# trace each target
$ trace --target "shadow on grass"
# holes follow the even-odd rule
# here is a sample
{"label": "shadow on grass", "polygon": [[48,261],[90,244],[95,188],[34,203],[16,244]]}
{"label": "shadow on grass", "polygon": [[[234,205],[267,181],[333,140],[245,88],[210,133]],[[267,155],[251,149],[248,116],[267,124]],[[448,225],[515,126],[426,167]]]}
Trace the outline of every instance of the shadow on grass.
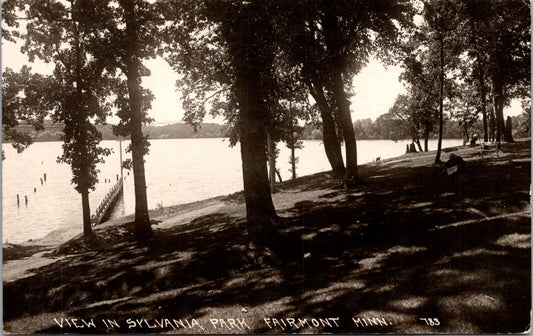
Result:
{"label": "shadow on grass", "polygon": [[[4,318],[6,330],[31,330],[44,333],[81,332],[154,332],[146,328],[129,328],[125,321],[129,318],[159,319],[164,318],[184,319],[221,318],[246,318],[251,328],[248,333],[319,332],[357,333],[384,332],[417,333],[439,332],[474,333],[525,332],[530,320],[530,216],[516,213],[528,209],[530,162],[522,160],[528,147],[518,143],[508,158],[479,161],[467,156],[467,175],[460,177],[440,177],[440,167],[392,163],[364,172],[366,183],[352,190],[338,190],[324,174],[305,178],[290,185],[303,191],[327,187],[332,191],[325,196],[296,204],[278,226],[280,235],[273,249],[277,254],[268,265],[253,267],[246,254],[246,227],[244,218],[217,213],[199,217],[187,224],[169,229],[156,230],[156,240],[146,247],[135,244],[126,226],[110,228],[96,245],[84,246],[81,253],[40,269],[35,276],[4,284]],[[112,318],[121,321],[119,328],[110,329],[99,323],[97,329],[60,328],[53,322],[39,327],[22,325],[24,318],[46,313],[56,313],[58,317]],[[278,325],[271,329],[262,318],[290,318],[339,318],[339,324],[330,327],[307,325],[302,328]],[[420,318],[438,319],[439,327],[427,326]],[[383,319],[385,324],[372,325],[373,318]],[[489,220],[485,218],[503,214],[509,217]],[[333,206],[327,199],[340,198]],[[170,326],[155,331],[171,331]],[[224,332],[243,332],[229,329]]]}

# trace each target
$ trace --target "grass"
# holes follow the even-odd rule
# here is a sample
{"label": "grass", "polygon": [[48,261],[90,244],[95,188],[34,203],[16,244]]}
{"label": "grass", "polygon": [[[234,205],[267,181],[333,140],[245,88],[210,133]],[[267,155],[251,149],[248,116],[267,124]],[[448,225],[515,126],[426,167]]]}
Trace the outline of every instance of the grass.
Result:
{"label": "grass", "polygon": [[[281,184],[273,200],[282,219],[277,225],[280,234],[277,246],[257,264],[252,262],[246,250],[246,224],[242,192],[187,205],[159,209],[151,214],[156,238],[152,244],[140,245],[133,242],[129,219],[119,220],[95,230],[98,238],[95,242],[86,242],[79,237],[47,251],[53,262],[22,275],[4,280],[4,331],[18,333],[146,333],[305,333],[493,333],[526,332],[530,326],[531,292],[530,140],[504,146],[501,158],[481,159],[476,148],[462,147],[455,152],[466,160],[467,173],[462,176],[441,177],[441,167],[432,163],[434,156],[424,153],[407,155],[375,165],[362,166],[360,172],[363,183],[354,189],[338,189],[328,174],[316,174]],[[5,269],[32,257],[34,250],[4,250]],[[79,319],[60,328],[53,318]],[[94,321],[95,327],[78,328],[82,319]]]}

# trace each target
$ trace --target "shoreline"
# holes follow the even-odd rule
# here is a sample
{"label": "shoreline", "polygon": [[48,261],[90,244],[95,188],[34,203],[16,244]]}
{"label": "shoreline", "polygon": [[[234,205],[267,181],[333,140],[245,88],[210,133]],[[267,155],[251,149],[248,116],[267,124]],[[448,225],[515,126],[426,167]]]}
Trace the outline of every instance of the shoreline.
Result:
{"label": "shoreline", "polygon": [[[58,229],[51,231],[41,237],[20,242],[14,243],[9,242],[1,243],[3,247],[13,248],[17,247],[46,246],[56,246],[81,236],[81,228],[73,228]],[[158,208],[149,209],[149,217],[157,216],[162,212],[174,212],[185,211],[189,208],[200,206],[204,203],[208,203],[212,200],[222,199],[242,194],[243,190],[240,190],[233,193],[211,197],[191,202],[175,204]],[[413,158],[422,159],[431,157],[435,155],[436,150],[432,150],[427,152],[407,153],[394,157],[382,159],[380,164],[384,164]],[[112,219],[93,227],[93,230],[104,225],[119,225],[134,218],[134,213]],[[453,151],[472,149],[479,148],[479,143],[473,147],[469,145],[452,146],[442,148],[443,155]],[[300,176],[295,180],[286,180],[282,182],[277,182],[277,185],[282,185],[300,180],[306,178],[321,174],[331,175],[331,170],[327,171],[321,172]],[[376,165],[375,161],[371,161],[357,166],[361,169],[366,169],[366,167]],[[446,139],[449,140],[460,140],[458,139]],[[392,140],[382,140],[385,141],[394,141]]]}
{"label": "shoreline", "polygon": [[[13,248],[17,247],[46,246],[57,246],[81,235],[81,223],[79,228],[73,228],[57,229],[49,232],[41,237],[20,242],[13,243],[8,241],[2,243],[3,247]],[[184,211],[188,208],[198,206],[209,201],[229,197],[240,194],[244,191],[240,190],[233,193],[206,198],[191,202],[175,204],[158,208],[149,209],[149,216],[151,218],[168,209],[173,212],[178,211]],[[436,150],[426,152],[408,153],[398,156],[381,160],[381,164],[388,163],[397,160],[408,158],[426,158],[436,154]],[[93,227],[93,229],[97,228],[103,225],[112,225],[119,224],[134,218],[134,212],[124,216],[112,219]],[[443,154],[452,151],[458,150],[462,148],[471,148],[467,145],[455,146],[446,147],[442,149]],[[296,182],[300,179],[320,174],[327,174],[331,175],[331,170],[320,172],[297,177]],[[376,163],[373,161],[357,165],[360,169]],[[276,182],[279,186],[293,181],[291,180],[286,180],[283,182]],[[382,141],[392,141],[394,140],[376,139]],[[448,140],[461,140],[459,139],[445,139]],[[311,141],[322,141],[320,140],[308,140]],[[164,139],[154,139],[157,140],[166,140]],[[213,138],[204,138],[208,140]]]}
{"label": "shoreline", "polygon": [[[158,140],[176,140],[191,139],[195,140],[208,139],[229,139],[228,137],[214,136],[212,137],[192,137],[160,138],[156,138],[148,139],[149,141]],[[357,139],[357,141],[391,141],[395,142],[402,141],[412,141],[409,139],[400,139],[396,140],[386,139]],[[100,141],[123,141],[127,142],[132,140],[126,137],[125,138],[109,139],[103,139]],[[60,140],[49,140],[35,141],[32,143],[62,142],[64,141]],[[324,141],[321,139],[306,138],[300,140],[309,141]],[[462,140],[462,138],[446,138],[442,140]],[[2,144],[11,145],[13,142],[2,142]],[[436,138],[430,138],[427,140],[435,140],[439,140]]]}
{"label": "shoreline", "polygon": [[[17,245],[27,244],[29,239],[51,241],[53,236],[74,236],[81,225],[81,210],[78,200],[78,194],[65,182],[61,186],[69,196],[69,201],[60,201],[62,194],[53,191],[49,194],[45,191],[48,185],[38,186],[39,175],[47,171],[57,180],[70,178],[70,171],[67,165],[57,166],[57,174],[53,165],[47,168],[35,170],[25,175],[22,186],[12,182],[5,184],[6,200],[14,199],[17,193],[29,195],[30,207],[36,207],[29,211],[22,206],[20,210],[13,204],[8,202],[3,212],[4,226],[4,236],[3,243],[9,243]],[[191,201],[198,201],[213,197],[222,196],[238,191],[243,187],[235,184],[242,183],[242,174],[236,173],[231,175],[231,182],[222,182],[215,192],[202,192],[201,181],[189,173],[177,174],[174,179],[167,169],[164,175],[158,176],[157,171],[152,172],[153,195],[149,196],[152,201],[148,208],[155,209],[159,206],[157,202],[166,205],[186,204]],[[317,172],[325,172],[331,170],[323,150],[321,140],[309,140],[309,150],[298,154],[302,163],[298,165],[298,173],[302,176]],[[368,140],[367,150],[360,148],[359,162],[363,165],[372,162],[374,153],[371,148],[377,148],[375,156],[381,155],[381,158],[402,156],[405,152],[402,140],[395,144],[392,140]],[[91,193],[91,203],[95,208],[107,191],[108,185],[99,183],[95,192]],[[20,167],[13,171],[13,162],[8,160],[4,174],[11,181],[16,181],[18,172],[26,168]],[[286,171],[289,167],[283,163],[286,153],[282,149],[278,165],[283,179],[288,181],[290,174]],[[133,193],[130,189],[125,196],[125,214],[132,214],[134,201]],[[112,169],[103,167],[101,176],[114,178],[116,172]],[[217,183],[215,177],[217,172],[210,168],[206,176],[211,183]],[[240,169],[240,163],[232,156],[231,169]],[[456,145],[459,139],[445,139],[445,141],[452,141],[448,145]],[[105,165],[114,167],[115,162],[113,158]],[[53,206],[47,205],[46,196],[53,202]],[[155,154],[152,161],[156,159],[161,157]],[[27,162],[27,158],[21,157],[22,162]],[[112,143],[117,141],[113,141],[107,146],[114,147]],[[185,180],[183,186],[178,185]],[[216,139],[217,143],[223,139]],[[213,139],[204,139],[205,142]],[[123,214],[117,213],[117,217]],[[228,146],[221,143],[223,147]]]}

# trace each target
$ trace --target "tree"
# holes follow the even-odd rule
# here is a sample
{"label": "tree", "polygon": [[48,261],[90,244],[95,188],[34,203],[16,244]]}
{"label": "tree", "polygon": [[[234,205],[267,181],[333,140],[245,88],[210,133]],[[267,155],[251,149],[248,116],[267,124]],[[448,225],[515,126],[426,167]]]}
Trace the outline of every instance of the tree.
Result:
{"label": "tree", "polygon": [[296,157],[296,150],[303,148],[303,142],[300,140],[303,134],[304,128],[298,125],[299,121],[308,121],[313,118],[315,112],[308,99],[309,93],[307,86],[300,79],[301,70],[297,67],[291,67],[283,53],[278,53],[274,67],[277,74],[277,86],[278,108],[274,110],[276,121],[275,126],[278,141],[284,141],[286,145],[291,151],[289,162],[291,166],[289,170],[292,174],[292,179],[296,179],[296,166],[298,162],[298,157]]}
{"label": "tree", "polygon": [[[329,89],[335,99],[339,123],[343,133],[346,150],[346,182],[348,186],[354,184],[358,180],[357,163],[357,149],[355,135],[352,123],[348,96],[345,87],[360,70],[366,62],[371,52],[375,52],[385,60],[392,54],[398,45],[401,35],[401,28],[410,27],[412,10],[411,3],[404,1],[347,1],[332,5],[330,2],[321,2],[321,21],[324,42],[326,46],[328,60],[326,64],[329,76]],[[380,52],[377,52],[376,48],[380,48]]]}
{"label": "tree", "polygon": [[523,98],[521,102],[521,106],[523,111],[521,115],[519,116],[521,122],[517,124],[521,132],[527,136],[531,137],[531,101],[530,97],[526,97],[528,98]]}
{"label": "tree", "polygon": [[[104,73],[104,65],[92,56],[90,52],[91,46],[99,36],[99,18],[94,4],[87,0],[72,0],[68,2],[55,1],[33,2],[26,5],[21,2],[13,2],[8,8],[24,12],[27,33],[19,35],[24,39],[23,50],[32,62],[36,57],[55,64],[54,74],[35,90],[41,99],[32,101],[32,106],[38,109],[45,107],[51,109],[53,121],[64,122],[63,155],[57,160],[71,165],[73,175],[72,182],[82,197],[83,227],[85,238],[93,235],[91,225],[89,200],[88,195],[98,181],[96,164],[103,161],[103,157],[109,154],[109,150],[98,146],[102,136],[90,120],[103,121],[110,110],[110,106],[106,100],[112,87],[112,74]],[[11,13],[11,18],[16,18],[15,14]]]}
{"label": "tree", "polygon": [[420,138],[424,138],[424,150],[428,152],[428,141],[430,133],[434,131],[434,126],[439,117],[440,100],[438,75],[435,71],[433,66],[428,60],[427,50],[415,50],[411,50],[411,55],[405,58],[403,65],[404,71],[400,78],[407,86],[408,96],[402,99],[398,96],[399,103],[404,103],[391,111],[399,115],[404,115],[404,119],[409,120],[413,142],[417,143],[421,151]]}
{"label": "tree", "polygon": [[[345,184],[349,186],[354,185],[358,179],[357,160],[357,145],[351,118],[349,95],[346,88],[350,86],[353,76],[359,72],[366,62],[371,52],[375,52],[381,56],[391,53],[400,35],[400,28],[410,24],[411,4],[406,1],[345,1],[333,2],[318,0],[314,1],[296,2],[285,14],[289,23],[281,32],[287,32],[285,40],[290,42],[283,45],[289,49],[292,61],[301,65],[303,77],[320,109],[322,117],[325,149],[334,171],[341,172],[343,166],[339,164],[340,145],[336,138],[334,119],[339,127],[346,146],[346,166],[344,177]],[[377,48],[390,50],[378,53]]]}
{"label": "tree", "polygon": [[417,102],[412,96],[404,95],[399,95],[394,104],[390,109],[388,113],[384,116],[383,120],[391,119],[397,121],[396,125],[391,123],[389,127],[397,128],[394,134],[395,140],[401,138],[406,137],[412,140],[412,143],[417,145],[420,151],[423,151],[420,141],[421,136],[424,134],[426,138],[425,144],[427,152],[427,140],[429,132],[423,127],[417,107]]}
{"label": "tree", "polygon": [[526,87],[530,87],[530,79],[531,75],[530,70],[530,43],[531,37],[530,28],[531,24],[530,13],[530,3],[527,1],[499,1],[496,13],[499,14],[496,22],[499,23],[495,28],[494,33],[491,39],[491,48],[489,52],[489,72],[491,77],[496,118],[496,140],[500,141],[504,131],[503,108],[509,102],[510,98],[520,95],[519,91],[514,90]]}
{"label": "tree", "polygon": [[395,141],[402,139],[412,139],[409,127],[405,127],[405,122],[399,118],[393,113],[389,110],[389,112],[383,114],[376,119],[376,124],[380,135],[382,139],[389,139]]}
{"label": "tree", "polygon": [[[214,116],[223,116],[226,122],[231,146],[239,141],[239,127],[237,122],[239,117],[238,105],[233,87],[235,83],[235,78],[223,37],[219,32],[220,24],[209,20],[200,27],[193,25],[188,25],[184,19],[179,27],[175,26],[168,28],[165,34],[168,46],[166,57],[170,64],[180,75],[177,85],[182,94],[182,100],[185,113],[183,120],[196,127],[200,127],[200,123],[207,114]],[[271,189],[274,190],[274,162],[278,152],[274,148],[279,141],[285,141],[290,149],[293,144],[298,147],[298,139],[293,139],[297,134],[296,119],[303,120],[308,119],[309,104],[307,91],[297,75],[298,69],[289,65],[286,61],[283,52],[278,48],[273,57],[273,74],[277,88],[273,94],[272,105],[267,118],[267,128],[270,139],[268,143]],[[188,17],[194,14],[182,14],[187,12],[188,5],[184,3],[177,7],[174,2],[175,17],[182,15]],[[198,4],[197,13],[201,11],[202,4]],[[298,106],[298,110],[290,107]]]}
{"label": "tree", "polygon": [[[2,75],[2,137],[4,142],[12,142],[13,147],[20,153],[30,145],[34,139],[28,134],[19,131],[15,128],[22,122],[30,124],[37,130],[41,130],[44,119],[52,108],[50,101],[46,98],[51,96],[52,80],[50,77],[39,74],[32,74],[30,67],[24,66],[18,73],[9,68],[4,71]],[[4,159],[4,153],[2,150],[2,159]]]}
{"label": "tree", "polygon": [[452,0],[441,1],[435,0],[424,1],[424,7],[423,11],[424,23],[422,27],[422,33],[427,43],[426,56],[425,60],[434,70],[438,75],[439,108],[438,117],[439,122],[437,151],[435,159],[436,163],[441,162],[440,158],[442,147],[442,140],[444,121],[444,115],[445,85],[446,73],[450,71],[456,62],[457,56],[458,44],[456,40],[456,35],[460,30],[462,22],[458,14],[461,8],[460,3]]}
{"label": "tree", "polygon": [[[489,42],[484,27],[487,23],[487,20],[491,20],[490,15],[482,9],[486,4],[476,0],[469,0],[465,2],[463,14],[466,22],[465,27],[466,35],[464,39],[465,44],[465,48],[469,56],[464,72],[464,77],[474,79],[469,81],[471,85],[475,87],[479,93],[479,104],[482,116],[483,126],[484,142],[489,141],[490,134],[489,131],[489,120],[490,116],[487,111],[487,94],[488,90],[487,75],[487,51]],[[470,75],[468,73],[471,68]]]}
{"label": "tree", "polygon": [[277,217],[270,193],[266,168],[265,145],[267,120],[273,105],[275,85],[272,81],[274,54],[272,14],[269,10],[275,9],[263,4],[247,3],[239,4],[220,2],[211,7],[214,13],[223,13],[222,17],[217,15],[221,28],[221,34],[227,44],[228,55],[232,66],[235,77],[234,90],[239,109],[239,131],[243,169],[244,190],[247,213],[248,232],[249,240],[260,245],[267,244],[271,240],[274,229],[272,220]]}
{"label": "tree", "polygon": [[[343,51],[343,33],[339,22],[338,13],[332,10],[325,9],[321,22],[324,33],[324,40],[330,61],[329,76],[329,89],[335,100],[339,123],[343,133],[346,151],[346,165],[345,182],[348,187],[357,182],[359,178],[357,166],[357,145],[351,117],[349,97],[345,90],[345,85],[347,73],[346,62],[347,58]],[[362,68],[361,64],[356,64],[356,68]],[[356,55],[360,57],[363,55]]]}
{"label": "tree", "polygon": [[277,4],[266,2],[238,2],[219,0],[213,1],[169,2],[169,10],[178,24],[167,29],[169,60],[173,67],[183,75],[183,79],[177,84],[186,86],[184,106],[192,107],[193,112],[185,117],[193,123],[202,119],[207,109],[205,104],[210,98],[218,97],[218,102],[210,104],[212,112],[219,113],[224,108],[223,112],[230,125],[234,125],[232,141],[240,141],[247,220],[248,240],[258,246],[270,245],[275,233],[274,223],[277,217],[272,200],[266,163],[267,133],[276,117],[276,111],[279,107],[277,78],[274,66],[276,52],[275,48],[273,20],[279,12]]}
{"label": "tree", "polygon": [[108,71],[114,73],[118,68],[126,78],[118,86],[115,105],[119,110],[117,114],[121,119],[120,123],[114,129],[115,135],[130,136],[132,144],[126,149],[132,153],[131,165],[133,169],[135,194],[135,210],[134,235],[137,240],[147,240],[151,238],[152,232],[148,211],[144,157],[148,152],[149,142],[142,132],[142,125],[152,122],[146,111],[150,109],[153,96],[149,90],[142,88],[141,83],[142,77],[150,74],[149,70],[142,64],[142,60],[155,57],[158,51],[161,26],[164,22],[156,3],[152,3],[142,0],[109,0],[97,2],[101,5],[99,9],[100,19],[104,24],[100,32],[101,38],[93,50],[95,57],[105,63]]}
{"label": "tree", "polygon": [[327,98],[324,88],[324,84],[315,79],[308,79],[307,82],[310,92],[316,102],[320,112],[322,128],[322,136],[325,152],[334,174],[339,179],[344,180],[346,171],[342,155],[341,148],[340,135],[337,131],[338,128],[334,116],[335,107],[333,107],[334,102]]}
{"label": "tree", "polygon": [[298,162],[298,158],[295,153],[296,149],[303,149],[303,143],[301,139],[303,134],[304,128],[298,125],[298,115],[305,114],[301,107],[293,107],[293,104],[290,103],[288,109],[286,125],[285,140],[286,146],[291,150],[291,154],[289,159],[289,163],[291,166],[290,171],[292,175],[293,180],[297,178],[296,170],[296,166]]}
{"label": "tree", "polygon": [[490,80],[494,110],[494,121],[489,120],[489,124],[495,125],[495,140],[500,141],[505,129],[503,117],[503,107],[509,103],[512,98],[517,98],[528,96],[530,92],[530,27],[531,23],[530,14],[530,2],[525,0],[491,1],[467,0],[465,4],[466,10],[464,15],[469,24],[472,37],[466,47],[470,56],[478,60],[480,88],[485,90],[485,86],[480,83],[486,79]]}
{"label": "tree", "polygon": [[320,113],[324,147],[326,155],[336,178],[344,181],[346,171],[342,155],[340,138],[342,134],[335,119],[337,114],[334,99],[331,94],[326,88],[328,73],[325,67],[327,51],[322,39],[319,34],[319,18],[317,18],[318,2],[304,3],[295,2],[293,6],[289,6],[286,11],[282,14],[280,27],[276,31],[278,35],[277,40],[286,56],[287,62],[300,71],[301,78],[299,80],[306,85],[317,106]]}
{"label": "tree", "polygon": [[478,109],[478,102],[477,95],[475,91],[475,88],[464,83],[456,88],[456,94],[452,102],[450,110],[451,110],[451,117],[457,120],[462,129],[463,133],[464,144],[468,143],[470,139],[469,137],[470,129],[478,119],[479,110]]}

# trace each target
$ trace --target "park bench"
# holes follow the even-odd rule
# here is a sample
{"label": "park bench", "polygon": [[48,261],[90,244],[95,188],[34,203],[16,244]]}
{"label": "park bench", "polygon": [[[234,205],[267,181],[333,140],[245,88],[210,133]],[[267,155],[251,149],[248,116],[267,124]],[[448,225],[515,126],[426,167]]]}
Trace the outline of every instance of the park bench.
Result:
{"label": "park bench", "polygon": [[480,145],[480,154],[482,158],[484,158],[484,154],[488,154],[491,159],[494,152],[499,159],[499,154],[498,143],[496,142],[482,142]]}

